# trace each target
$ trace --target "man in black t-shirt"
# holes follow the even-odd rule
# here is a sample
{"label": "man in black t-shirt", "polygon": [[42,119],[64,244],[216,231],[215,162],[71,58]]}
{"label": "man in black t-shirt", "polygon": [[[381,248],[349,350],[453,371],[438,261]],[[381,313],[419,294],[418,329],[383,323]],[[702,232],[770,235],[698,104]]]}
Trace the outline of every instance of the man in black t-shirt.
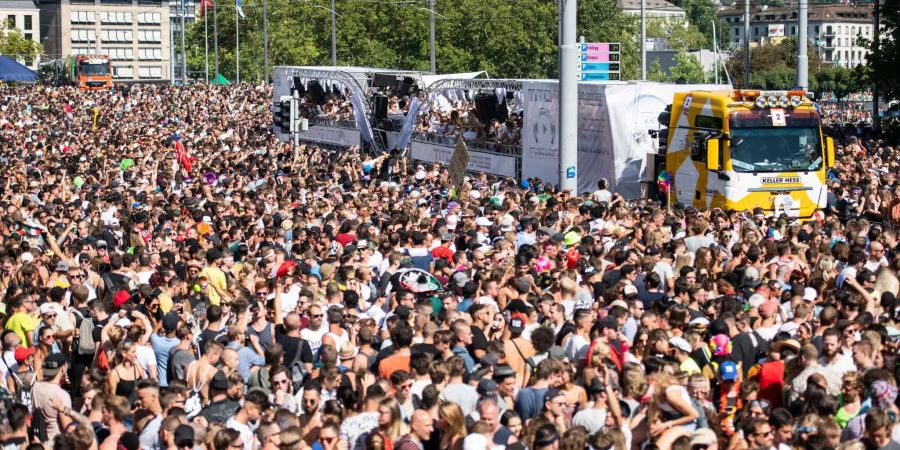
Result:
{"label": "man in black t-shirt", "polygon": [[283,323],[275,326],[275,340],[283,346],[284,354],[283,365],[289,368],[294,361],[299,361],[305,365],[308,372],[312,370],[312,366],[314,359],[309,343],[304,339],[300,337],[300,330],[301,320],[297,313],[291,312],[285,316]]}
{"label": "man in black t-shirt", "polygon": [[483,357],[487,350],[488,346],[488,341],[484,331],[490,323],[493,315],[490,309],[485,305],[476,303],[469,308],[469,313],[473,319],[473,324],[470,326],[472,334],[472,343],[467,346],[467,350],[474,360],[478,361]]}

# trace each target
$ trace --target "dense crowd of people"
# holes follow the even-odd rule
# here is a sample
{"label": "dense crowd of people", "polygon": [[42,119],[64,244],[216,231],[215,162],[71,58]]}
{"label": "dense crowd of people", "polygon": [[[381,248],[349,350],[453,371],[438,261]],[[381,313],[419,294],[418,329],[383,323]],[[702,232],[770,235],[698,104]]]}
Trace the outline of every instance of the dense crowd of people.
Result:
{"label": "dense crowd of people", "polygon": [[[446,166],[410,162],[396,152],[373,157],[356,149],[331,153],[303,145],[297,152],[271,135],[270,87],[138,85],[91,93],[39,86],[0,86],[0,278],[2,325],[0,444],[3,449],[104,450],[405,450],[572,449],[621,450],[900,450],[897,379],[899,375],[900,160],[890,141],[841,129],[837,166],[829,174],[829,208],[802,224],[754,210],[750,215],[621,198],[600,180],[597,191],[574,195],[540,182],[470,176],[453,188]],[[471,127],[473,113],[464,118],[449,115],[447,126]]]}

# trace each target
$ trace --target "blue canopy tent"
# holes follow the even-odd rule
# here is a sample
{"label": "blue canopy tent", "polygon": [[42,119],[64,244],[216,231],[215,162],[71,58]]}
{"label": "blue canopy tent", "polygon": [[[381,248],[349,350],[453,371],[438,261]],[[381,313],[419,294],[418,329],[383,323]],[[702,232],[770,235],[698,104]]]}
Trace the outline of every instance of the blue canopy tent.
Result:
{"label": "blue canopy tent", "polygon": [[5,56],[0,55],[0,81],[5,82],[34,82],[38,78],[36,73],[18,62]]}

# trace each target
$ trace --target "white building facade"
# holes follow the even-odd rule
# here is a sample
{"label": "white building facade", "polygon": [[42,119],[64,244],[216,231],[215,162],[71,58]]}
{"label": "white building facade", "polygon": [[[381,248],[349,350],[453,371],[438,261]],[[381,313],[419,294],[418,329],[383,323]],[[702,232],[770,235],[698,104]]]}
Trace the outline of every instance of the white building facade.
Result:
{"label": "white building facade", "polygon": [[[815,45],[822,60],[826,63],[850,68],[865,64],[868,51],[861,45],[861,39],[872,40],[874,27],[871,7],[862,6],[837,5],[809,5],[808,38],[810,43]],[[750,33],[751,46],[767,43],[775,43],[787,37],[797,37],[798,27],[797,7],[755,7],[751,10]],[[744,37],[744,18],[743,11],[732,9],[724,9],[717,14],[729,27],[731,44],[741,47]]]}

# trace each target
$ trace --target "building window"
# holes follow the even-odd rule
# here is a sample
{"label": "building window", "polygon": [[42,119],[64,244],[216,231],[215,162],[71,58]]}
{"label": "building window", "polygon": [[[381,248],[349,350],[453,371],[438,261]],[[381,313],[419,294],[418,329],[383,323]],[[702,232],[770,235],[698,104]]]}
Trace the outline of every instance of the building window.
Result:
{"label": "building window", "polygon": [[129,79],[134,78],[133,73],[133,67],[119,67],[113,66],[113,74],[114,78],[120,78]]}
{"label": "building window", "polygon": [[103,53],[108,55],[112,60],[133,60],[134,58],[133,49],[128,47],[124,48],[106,47],[103,49]]}
{"label": "building window", "polygon": [[161,42],[161,31],[157,30],[138,30],[138,42]]}
{"label": "building window", "polygon": [[106,24],[127,25],[131,25],[133,21],[132,18],[132,13],[128,12],[101,12],[100,15],[101,23]]}
{"label": "building window", "polygon": [[6,28],[8,29],[12,29],[16,28],[16,19],[15,15],[8,15],[6,21]]}
{"label": "building window", "polygon": [[795,35],[796,33],[796,28],[795,26],[791,26],[790,33],[791,35]]}
{"label": "building window", "polygon": [[158,66],[144,66],[139,68],[139,78],[162,78],[162,68]]}
{"label": "building window", "polygon": [[71,29],[71,42],[92,42],[96,41],[96,34],[95,30],[91,29]]}
{"label": "building window", "polygon": [[162,48],[140,48],[138,54],[138,60],[148,60],[155,61],[162,60]]}
{"label": "building window", "polygon": [[33,33],[27,32],[23,34],[25,40],[30,41],[34,40],[33,39]]}
{"label": "building window", "polygon": [[70,11],[70,19],[71,23],[76,24],[91,24],[95,23],[95,13],[92,11]]}
{"label": "building window", "polygon": [[31,15],[24,15],[23,17],[24,21],[24,25],[23,29],[26,30],[32,30],[33,28],[33,16]]}
{"label": "building window", "polygon": [[147,13],[139,13],[137,18],[138,20],[138,24],[143,25],[157,25],[161,23],[161,13],[145,12]]}
{"label": "building window", "polygon": [[133,32],[130,30],[101,30],[101,41],[104,42],[125,43],[129,43],[133,41]]}
{"label": "building window", "polygon": [[814,34],[817,35],[820,33],[820,28],[819,26],[815,26],[814,29]]}
{"label": "building window", "polygon": [[98,54],[96,48],[92,47],[72,47],[71,52],[72,55],[94,55]]}

